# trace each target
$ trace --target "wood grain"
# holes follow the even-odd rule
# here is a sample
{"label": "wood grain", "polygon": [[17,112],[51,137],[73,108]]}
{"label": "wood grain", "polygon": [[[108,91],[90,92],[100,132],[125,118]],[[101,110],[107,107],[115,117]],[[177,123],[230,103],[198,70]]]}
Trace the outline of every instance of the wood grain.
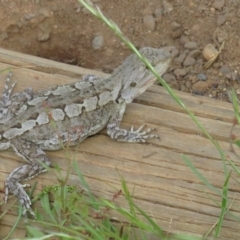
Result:
{"label": "wood grain", "polygon": [[[221,199],[220,195],[206,187],[202,182],[186,165],[183,160],[181,154],[185,154],[204,177],[217,189],[221,192],[224,182],[224,175],[223,164],[219,153],[208,139],[204,137],[189,116],[168,94],[162,87],[154,85],[131,104],[127,108],[122,125],[128,129],[132,124],[137,127],[145,123],[148,127],[154,127],[161,140],[153,139],[144,144],[130,144],[113,142],[103,131],[97,135],[86,140],[73,150],[77,152],[76,159],[91,189],[96,195],[110,199],[121,187],[119,173],[124,177],[130,190],[134,190],[134,201],[160,225],[164,230],[174,233],[187,233],[202,237],[213,225],[218,220],[221,210],[213,200],[214,199],[221,206]],[[55,62],[6,50],[0,48],[0,70],[11,67],[13,74],[13,80],[18,82],[15,90],[20,91],[30,86],[36,91],[58,84],[62,84],[75,81],[85,74],[95,74],[101,77],[107,76],[106,74],[95,71]],[[176,91],[184,103],[197,117],[223,149],[227,155],[233,157],[235,164],[239,167],[239,159],[234,159],[233,155],[229,150],[229,134],[234,115],[231,104],[203,97],[196,96]],[[233,171],[230,183],[229,204],[233,201],[230,211],[224,218],[220,239],[239,239],[240,233],[240,226],[233,216],[240,217],[240,190],[239,183],[235,181],[238,177]],[[16,167],[22,165],[23,161],[11,152],[0,151],[1,171],[0,180],[2,188],[7,175]],[[0,235],[1,240],[6,235],[16,219],[16,208],[12,208],[0,221],[1,230]],[[64,151],[47,152],[53,164],[58,164],[64,174],[68,167]],[[38,181],[37,192],[45,185],[58,183],[54,174],[45,173],[30,182]],[[24,223],[22,223],[12,237],[24,237]],[[78,184],[78,177],[74,171],[70,177],[70,184]],[[8,70],[0,74],[0,89],[2,89]],[[5,211],[16,198],[12,198],[7,205],[1,204],[1,212]],[[117,202],[124,207],[128,206],[121,196]],[[240,130],[236,129],[235,134],[239,136]]]}

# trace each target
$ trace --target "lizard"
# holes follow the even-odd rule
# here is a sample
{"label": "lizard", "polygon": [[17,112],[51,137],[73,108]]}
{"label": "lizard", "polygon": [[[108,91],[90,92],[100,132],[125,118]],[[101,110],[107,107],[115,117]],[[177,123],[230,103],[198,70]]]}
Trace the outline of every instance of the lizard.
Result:
{"label": "lizard", "polygon": [[[7,202],[9,193],[15,195],[23,209],[23,215],[26,216],[27,212],[34,216],[34,213],[31,207],[31,199],[23,188],[31,186],[28,184],[21,184],[20,182],[33,178],[39,174],[46,171],[46,166],[50,166],[51,162],[44,150],[58,150],[62,148],[64,143],[73,146],[79,144],[88,137],[97,133],[104,128],[107,127],[107,133],[112,139],[122,142],[144,142],[150,138],[159,137],[150,133],[153,129],[150,128],[144,131],[144,125],[136,130],[132,127],[128,130],[119,127],[127,105],[154,83],[156,78],[153,74],[139,58],[133,53],[114,71],[112,75],[106,78],[99,78],[93,75],[85,75],[82,79],[70,84],[56,86],[39,92],[34,94],[32,87],[19,92],[12,94],[12,90],[17,82],[11,83],[12,74],[10,71],[7,77],[0,102],[0,150],[5,150],[12,149],[16,154],[28,163],[15,169],[10,173],[5,182],[5,202]],[[139,52],[152,64],[159,75],[162,75],[168,67],[172,58],[172,53],[173,47],[158,48],[143,47]],[[55,128],[49,123],[53,120]]]}

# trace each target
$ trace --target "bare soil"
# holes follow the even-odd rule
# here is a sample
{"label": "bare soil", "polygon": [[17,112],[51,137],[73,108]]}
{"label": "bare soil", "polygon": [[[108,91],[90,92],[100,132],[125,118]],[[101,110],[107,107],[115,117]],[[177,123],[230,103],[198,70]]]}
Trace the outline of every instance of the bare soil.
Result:
{"label": "bare soil", "polygon": [[[240,0],[216,0],[212,1],[204,0],[172,0],[164,1],[154,0],[150,1],[140,0],[95,0],[94,3],[99,6],[106,16],[114,21],[122,30],[127,37],[139,48],[146,46],[157,47],[174,45],[177,50],[171,66],[168,71],[163,77],[173,88],[183,91],[219,99],[227,100],[227,91],[233,87],[239,92],[240,78],[238,74],[239,70],[240,48],[240,30],[239,26]],[[125,46],[121,42],[107,26],[93,16],[75,0],[0,0],[0,47],[50,59],[87,68],[95,69],[110,73],[130,54],[130,50]],[[211,44],[218,50],[225,44],[220,56],[208,70],[204,70],[204,64],[208,61],[203,57],[202,50],[206,45]]]}

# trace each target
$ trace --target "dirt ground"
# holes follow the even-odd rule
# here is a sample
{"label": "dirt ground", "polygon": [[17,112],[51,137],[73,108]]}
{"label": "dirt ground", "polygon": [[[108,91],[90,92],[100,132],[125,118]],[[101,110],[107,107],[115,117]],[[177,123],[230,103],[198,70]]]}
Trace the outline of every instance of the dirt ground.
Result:
{"label": "dirt ground", "polygon": [[[240,93],[239,61],[240,57],[240,30],[239,26],[240,0],[215,0],[211,1],[205,0],[172,0],[165,1],[154,0],[150,1],[140,0],[94,0],[93,2],[98,5],[105,15],[114,21],[122,30],[127,37],[139,48],[146,46],[158,47],[174,45],[177,49],[171,66],[163,77],[173,88],[183,91],[219,99],[227,100],[227,91],[233,87]],[[75,0],[0,0],[0,47],[50,59],[87,68],[95,69],[110,73],[131,53],[110,30],[107,26],[93,16]],[[215,55],[222,47],[222,51],[217,60],[206,70],[204,65],[210,57]],[[203,50],[208,44],[212,44],[212,48],[207,47],[203,57]]]}

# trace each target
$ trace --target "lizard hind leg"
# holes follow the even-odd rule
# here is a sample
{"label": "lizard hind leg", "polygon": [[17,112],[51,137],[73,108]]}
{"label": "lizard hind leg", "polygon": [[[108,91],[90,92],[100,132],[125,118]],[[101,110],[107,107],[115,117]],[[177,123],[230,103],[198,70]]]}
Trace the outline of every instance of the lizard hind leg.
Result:
{"label": "lizard hind leg", "polygon": [[22,157],[24,159],[30,163],[19,167],[12,171],[6,180],[5,185],[5,202],[7,202],[8,194],[11,193],[15,195],[23,208],[23,215],[25,215],[28,210],[33,216],[34,214],[31,208],[31,201],[24,188],[31,186],[28,184],[22,184],[19,182],[33,178],[39,174],[46,171],[45,165],[50,166],[50,161],[45,153],[38,147],[34,144],[23,139],[15,139],[11,142],[11,146],[18,156]]}

